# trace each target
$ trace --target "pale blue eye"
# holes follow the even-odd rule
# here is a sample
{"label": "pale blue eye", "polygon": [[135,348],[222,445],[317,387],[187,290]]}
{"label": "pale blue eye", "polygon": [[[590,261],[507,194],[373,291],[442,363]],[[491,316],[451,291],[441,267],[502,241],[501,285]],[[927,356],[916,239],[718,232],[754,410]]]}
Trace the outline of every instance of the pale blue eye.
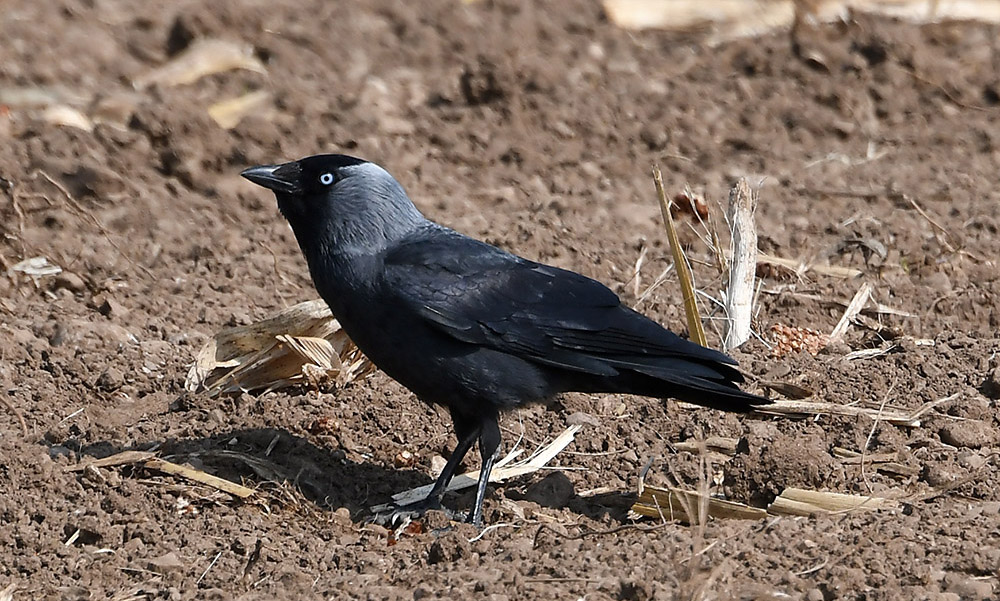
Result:
{"label": "pale blue eye", "polygon": [[320,175],[319,180],[321,184],[326,185],[331,185],[334,181],[334,177],[332,173],[327,172]]}

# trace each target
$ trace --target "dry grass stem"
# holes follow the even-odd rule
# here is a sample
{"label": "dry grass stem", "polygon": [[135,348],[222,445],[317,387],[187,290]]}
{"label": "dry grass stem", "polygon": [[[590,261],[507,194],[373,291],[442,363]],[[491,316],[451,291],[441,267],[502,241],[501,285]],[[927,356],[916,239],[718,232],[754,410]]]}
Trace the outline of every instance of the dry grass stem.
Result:
{"label": "dry grass stem", "polygon": [[921,423],[921,418],[941,404],[951,401],[959,397],[961,393],[956,393],[944,398],[926,402],[914,411],[908,413],[901,410],[886,410],[824,402],[812,402],[792,400],[776,400],[771,404],[754,408],[754,412],[763,414],[793,416],[813,416],[826,414],[850,417],[865,416],[882,420],[893,425],[908,427],[919,427]]}
{"label": "dry grass stem", "polygon": [[904,199],[936,230],[943,235],[942,241],[949,252],[957,252],[957,247],[951,243],[954,239],[950,232],[931,217],[924,210],[913,198],[908,195],[903,195]]}
{"label": "dry grass stem", "polygon": [[161,459],[152,459],[142,464],[147,468],[182,477],[222,491],[242,499],[247,498],[254,494],[254,490],[196,469],[174,463]]}
{"label": "dry grass stem", "polygon": [[862,309],[867,303],[871,297],[874,288],[871,283],[865,282],[861,286],[853,298],[848,305],[840,320],[829,336],[829,342],[833,342],[841,340],[846,333],[852,322]]}
{"label": "dry grass stem", "polygon": [[[689,524],[699,524],[699,513],[714,518],[759,520],[767,517],[767,511],[740,503],[714,498],[697,491],[686,490],[676,487],[663,488],[645,485],[630,510],[638,515],[660,519],[677,520]],[[703,513],[696,508],[703,503],[708,504]]]}
{"label": "dry grass stem", "polygon": [[682,291],[689,332],[689,336],[691,340],[703,346],[707,346],[707,340],[698,309],[692,275],[679,240],[670,210],[670,205],[663,186],[662,175],[658,167],[653,166],[653,176],[661,211],[675,266]]}
{"label": "dry grass stem", "polygon": [[86,470],[92,468],[109,467],[132,464],[141,463],[145,462],[155,457],[156,453],[148,451],[124,451],[101,459],[89,460],[85,460],[75,465],[66,467],[65,471],[70,472],[74,472]]}
{"label": "dry grass stem", "polygon": [[821,275],[849,279],[860,276],[863,272],[857,269],[833,265],[812,263],[808,263],[798,260],[779,257],[759,252],[757,261],[759,265],[760,263],[774,265],[787,269],[800,276],[804,275],[808,272],[814,272]]}
{"label": "dry grass stem", "polygon": [[[762,292],[774,295],[786,294],[794,298],[815,301],[822,303],[836,305],[846,309],[852,301],[813,294],[798,292],[786,289],[763,289]],[[911,318],[916,317],[916,314],[875,302],[871,302],[861,309],[861,314],[878,315],[891,315],[901,317]]]}

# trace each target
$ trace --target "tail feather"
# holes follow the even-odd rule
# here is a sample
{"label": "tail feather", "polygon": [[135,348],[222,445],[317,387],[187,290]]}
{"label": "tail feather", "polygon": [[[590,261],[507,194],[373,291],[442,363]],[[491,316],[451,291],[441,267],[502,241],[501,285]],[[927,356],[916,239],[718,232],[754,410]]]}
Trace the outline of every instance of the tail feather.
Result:
{"label": "tail feather", "polygon": [[758,406],[770,404],[772,400],[741,390],[739,386],[744,380],[743,375],[731,365],[716,362],[686,361],[673,358],[668,362],[638,361],[634,360],[613,363],[620,373],[618,377],[605,379],[612,391],[667,398],[672,398],[710,408],[733,412],[747,412]]}

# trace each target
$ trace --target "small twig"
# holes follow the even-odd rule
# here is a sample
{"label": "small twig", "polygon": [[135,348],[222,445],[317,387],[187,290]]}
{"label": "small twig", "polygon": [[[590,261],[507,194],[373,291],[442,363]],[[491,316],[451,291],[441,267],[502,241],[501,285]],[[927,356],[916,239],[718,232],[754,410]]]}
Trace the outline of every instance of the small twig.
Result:
{"label": "small twig", "polygon": [[944,237],[943,241],[947,249],[951,252],[957,252],[957,248],[949,242],[954,239],[950,232],[927,214],[913,198],[908,195],[903,195],[903,197],[929,224],[941,233]]}
{"label": "small twig", "polygon": [[155,453],[147,451],[124,451],[111,456],[91,461],[83,461],[75,465],[66,467],[64,471],[71,472],[82,471],[90,468],[107,467],[139,463],[145,462],[155,457]]}
{"label": "small twig", "polygon": [[89,218],[92,224],[96,226],[104,237],[112,246],[127,262],[141,271],[151,279],[155,277],[151,271],[131,258],[120,246],[114,239],[97,216],[83,208],[70,193],[66,188],[43,170],[39,170],[34,173],[41,176],[62,193],[68,203],[71,207],[79,216]]}
{"label": "small twig", "polygon": [[840,320],[830,335],[829,340],[830,343],[840,340],[846,333],[850,325],[870,299],[873,289],[873,285],[868,282],[864,282],[848,305]]}
{"label": "small twig", "polygon": [[483,529],[479,534],[472,538],[467,540],[470,543],[476,542],[484,537],[484,535],[493,530],[496,530],[502,527],[508,527],[519,528],[518,524],[512,523],[498,523],[489,526]]}
{"label": "small twig", "polygon": [[820,570],[826,566],[829,562],[829,558],[825,558],[824,560],[817,565],[813,567],[803,571],[794,573],[794,576],[798,577],[802,577],[816,572]]}
{"label": "small twig", "polygon": [[221,556],[223,551],[219,551],[205,570],[199,577],[196,581],[196,585],[200,583],[216,563]]}
{"label": "small twig", "polygon": [[868,479],[865,468],[867,452],[875,432],[878,426],[885,406],[891,393],[895,386],[896,380],[894,379],[882,400],[865,443],[862,449],[860,467],[862,479],[870,492],[874,492],[873,487]]}
{"label": "small twig", "polygon": [[634,266],[631,279],[633,286],[633,296],[638,298],[640,294],[641,280],[641,269],[645,261],[646,256],[648,252],[648,247],[644,244],[643,244]]}
{"label": "small twig", "polygon": [[27,436],[29,432],[24,418],[22,414],[10,401],[6,396],[0,396],[0,402],[2,402],[6,408],[18,418],[23,434]]}
{"label": "small twig", "polygon": [[207,473],[203,471],[172,463],[162,459],[153,459],[143,463],[146,468],[153,469],[192,480],[241,498],[247,498],[254,494],[253,490],[225,479]]}

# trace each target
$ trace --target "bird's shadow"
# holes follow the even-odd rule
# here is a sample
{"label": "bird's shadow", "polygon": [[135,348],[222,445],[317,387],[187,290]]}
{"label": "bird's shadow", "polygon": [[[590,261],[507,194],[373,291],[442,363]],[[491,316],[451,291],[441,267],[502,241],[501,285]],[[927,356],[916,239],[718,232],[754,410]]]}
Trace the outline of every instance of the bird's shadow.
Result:
{"label": "bird's shadow", "polygon": [[305,499],[322,509],[333,510],[344,507],[349,510],[353,521],[362,522],[371,517],[370,506],[391,502],[391,494],[430,482],[427,475],[414,469],[385,467],[371,461],[352,461],[341,448],[318,446],[306,439],[279,428],[254,428],[233,430],[207,437],[150,441],[126,449],[102,442],[79,447],[79,455],[99,460],[122,451],[156,449],[158,456],[171,462],[186,464],[212,475],[256,489],[264,489],[290,485],[299,491]]}
{"label": "bird's shadow", "polygon": [[[380,465],[372,461],[353,461],[341,448],[318,446],[306,439],[279,428],[235,429],[212,436],[147,442],[123,449],[106,441],[77,447],[81,456],[97,459],[109,457],[122,451],[156,449],[159,456],[172,462],[186,464],[212,475],[256,489],[279,489],[290,485],[318,508],[331,511],[343,507],[349,510],[353,522],[368,522],[373,516],[370,507],[391,502],[392,494],[434,482],[426,473],[414,469]],[[574,495],[565,505],[570,511],[598,520],[606,517],[616,522],[626,521],[627,509],[634,497],[624,493],[613,492],[584,498]],[[445,505],[464,511],[473,503],[474,489],[445,495]],[[516,480],[505,483],[504,487],[520,487],[522,483]],[[524,498],[516,492],[512,498]]]}

